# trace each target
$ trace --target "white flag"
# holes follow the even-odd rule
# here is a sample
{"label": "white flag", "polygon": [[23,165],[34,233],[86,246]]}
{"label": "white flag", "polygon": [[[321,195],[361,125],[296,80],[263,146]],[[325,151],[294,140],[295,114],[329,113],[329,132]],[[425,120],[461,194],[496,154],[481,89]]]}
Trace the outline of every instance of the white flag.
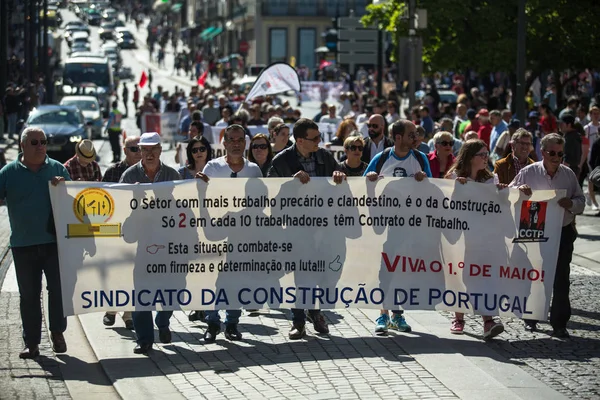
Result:
{"label": "white flag", "polygon": [[267,67],[261,72],[245,100],[248,102],[257,97],[275,94],[283,93],[287,91],[293,90],[297,92],[301,92],[301,86],[299,77],[295,69],[287,63],[281,62],[276,62]]}

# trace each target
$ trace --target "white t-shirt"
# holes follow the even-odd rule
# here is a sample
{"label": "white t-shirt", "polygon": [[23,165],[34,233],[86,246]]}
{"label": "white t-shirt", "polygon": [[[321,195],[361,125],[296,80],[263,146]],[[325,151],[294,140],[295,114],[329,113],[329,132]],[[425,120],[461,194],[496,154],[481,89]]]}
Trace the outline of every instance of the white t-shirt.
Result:
{"label": "white t-shirt", "polygon": [[[224,156],[212,160],[207,163],[202,172],[210,178],[231,178],[233,173]],[[262,172],[259,166],[256,164],[244,159],[244,167],[237,173],[236,177],[245,178],[262,178],[263,176]]]}
{"label": "white t-shirt", "polygon": [[591,157],[591,150],[600,133],[600,125],[595,125],[591,122],[585,126],[584,130],[586,134],[589,139],[589,143],[590,147],[588,155],[587,154],[588,164]]}
{"label": "white t-shirt", "polygon": [[[379,176],[400,177],[413,177],[417,172],[421,171],[425,172],[428,177],[431,177],[431,172],[428,159],[422,152],[415,152],[411,150],[405,157],[400,158],[392,151],[389,152],[388,157],[382,166],[381,171],[379,171]],[[369,172],[377,172],[376,169],[377,164],[384,153],[383,152],[377,154],[370,162],[364,174],[366,175]],[[416,157],[422,157],[425,169],[421,168],[421,164]]]}

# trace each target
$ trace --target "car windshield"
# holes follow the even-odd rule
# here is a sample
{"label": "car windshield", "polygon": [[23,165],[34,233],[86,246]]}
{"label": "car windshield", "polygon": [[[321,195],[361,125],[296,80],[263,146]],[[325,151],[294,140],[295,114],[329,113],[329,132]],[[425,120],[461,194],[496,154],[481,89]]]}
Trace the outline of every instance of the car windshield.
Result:
{"label": "car windshield", "polygon": [[80,116],[75,113],[71,111],[63,110],[51,110],[53,111],[35,110],[29,118],[28,125],[53,124],[61,124],[78,125],[83,123],[80,118]]}
{"label": "car windshield", "polygon": [[113,30],[115,27],[116,26],[112,23],[103,23],[101,26],[101,28],[106,30],[107,29]]}
{"label": "car windshield", "polygon": [[77,107],[82,111],[97,111],[98,107],[97,102],[90,100],[70,100],[66,99],[68,100],[63,100],[62,103],[64,105],[76,106]]}
{"label": "car windshield", "polygon": [[76,62],[72,63],[67,63],[64,68],[63,81],[67,84],[74,85],[72,84],[93,83],[100,87],[109,87],[110,85],[109,67],[107,64],[93,63],[79,63]]}

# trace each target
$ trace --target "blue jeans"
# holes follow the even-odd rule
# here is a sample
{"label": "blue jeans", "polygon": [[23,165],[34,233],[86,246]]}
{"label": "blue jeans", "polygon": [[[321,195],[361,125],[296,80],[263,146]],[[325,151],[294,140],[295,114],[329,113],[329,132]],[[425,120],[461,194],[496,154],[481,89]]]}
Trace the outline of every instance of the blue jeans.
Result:
{"label": "blue jeans", "polygon": [[56,243],[20,247],[13,247],[12,250],[20,296],[20,308],[23,330],[23,339],[27,345],[40,345],[42,324],[42,306],[40,297],[42,288],[42,272],[46,276],[48,296],[49,322],[50,331],[54,333],[62,333],[66,330],[67,322],[63,312],[58,253]]}
{"label": "blue jeans", "polygon": [[[137,344],[154,344],[154,331],[152,319],[152,311],[137,311],[132,313],[132,317],[135,331],[137,336]],[[174,311],[158,311],[155,320],[156,325],[159,330],[166,329],[169,327],[169,321]]]}
{"label": "blue jeans", "polygon": [[7,115],[8,131],[9,137],[13,135],[17,134],[17,127],[18,113],[11,113]]}
{"label": "blue jeans", "polygon": [[[239,323],[239,319],[241,315],[241,309],[236,309],[234,310],[226,310],[225,313],[225,322],[224,320],[225,325],[236,325]],[[206,312],[206,322],[210,324],[220,325],[220,316],[218,310],[211,310]]]}

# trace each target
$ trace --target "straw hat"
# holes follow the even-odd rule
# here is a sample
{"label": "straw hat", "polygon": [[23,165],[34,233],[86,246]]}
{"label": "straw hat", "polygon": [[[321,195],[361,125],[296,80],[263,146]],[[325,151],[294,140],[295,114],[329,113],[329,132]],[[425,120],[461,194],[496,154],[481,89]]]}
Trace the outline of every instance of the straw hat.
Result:
{"label": "straw hat", "polygon": [[88,162],[95,161],[96,157],[96,152],[92,140],[85,139],[81,141],[76,145],[76,154],[82,159]]}

